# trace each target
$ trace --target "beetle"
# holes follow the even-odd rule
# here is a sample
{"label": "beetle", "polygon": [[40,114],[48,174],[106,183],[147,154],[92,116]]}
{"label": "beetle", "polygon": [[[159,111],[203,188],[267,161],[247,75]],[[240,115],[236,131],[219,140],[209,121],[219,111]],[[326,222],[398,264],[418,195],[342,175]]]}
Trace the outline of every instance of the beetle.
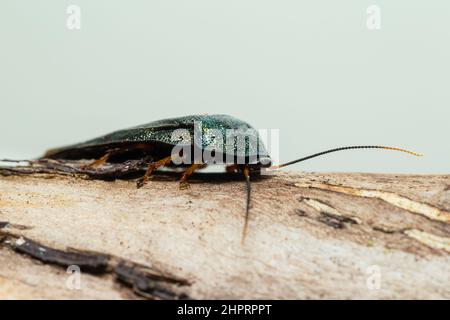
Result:
{"label": "beetle", "polygon": [[[327,150],[279,165],[273,166],[272,161],[259,135],[253,127],[246,122],[228,115],[220,114],[216,115],[192,115],[160,120],[131,128],[117,131],[85,142],[47,151],[42,158],[47,159],[77,160],[88,159],[96,159],[85,167],[90,169],[97,168],[108,162],[120,163],[132,159],[141,159],[148,165],[145,173],[137,182],[137,187],[141,188],[146,184],[154,171],[163,166],[180,166],[185,168],[180,181],[180,188],[188,188],[188,178],[193,172],[210,164],[225,164],[227,172],[238,172],[245,177],[247,191],[245,219],[242,236],[242,242],[245,237],[248,223],[251,193],[250,175],[261,173],[262,168],[277,169],[329,153],[346,150],[357,149],[384,149],[404,152],[417,156],[421,155],[404,149],[382,146],[350,146]],[[216,159],[226,160],[221,162]]]}

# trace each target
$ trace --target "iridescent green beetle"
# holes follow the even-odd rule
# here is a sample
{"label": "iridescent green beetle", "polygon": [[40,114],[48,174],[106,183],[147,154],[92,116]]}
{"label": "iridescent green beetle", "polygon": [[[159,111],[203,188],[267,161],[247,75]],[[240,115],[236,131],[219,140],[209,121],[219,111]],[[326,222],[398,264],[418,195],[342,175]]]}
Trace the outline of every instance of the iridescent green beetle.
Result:
{"label": "iridescent green beetle", "polygon": [[260,173],[262,168],[277,169],[328,153],[351,149],[374,148],[400,151],[415,155],[419,155],[403,149],[381,146],[354,146],[331,149],[280,165],[274,166],[258,132],[247,123],[243,121],[228,115],[192,115],[156,121],[143,125],[119,131],[85,142],[50,150],[42,158],[70,160],[97,159],[86,167],[91,168],[96,168],[103,165],[107,162],[119,162],[131,159],[148,159],[148,167],[143,177],[137,181],[138,189],[146,184],[153,171],[162,166],[182,166],[186,168],[182,175],[180,182],[180,188],[188,187],[187,181],[190,175],[196,170],[211,164],[224,164],[228,172],[241,172],[245,178],[247,185],[246,215],[242,239],[245,238],[249,213],[251,188],[249,176],[253,173]]}
{"label": "iridescent green beetle", "polygon": [[[271,167],[271,159],[256,130],[251,127],[248,123],[227,115],[193,115],[156,121],[143,125],[115,132],[89,141],[47,151],[43,158],[72,160],[89,159],[98,159],[88,166],[96,168],[109,160],[119,161],[131,158],[143,158],[148,156],[151,160],[147,172],[138,182],[138,187],[145,185],[153,170],[166,165],[189,165],[181,179],[181,186],[187,186],[187,179],[195,170],[209,164],[226,164],[229,171],[239,171],[244,172],[247,167],[249,171],[258,171],[261,167]],[[178,157],[174,157],[174,149],[177,147],[185,152],[190,150],[189,155],[185,154],[182,164],[173,158],[182,158],[184,152]],[[211,163],[204,156],[208,154],[214,154],[214,160],[224,160]],[[243,141],[244,145],[239,150],[239,141]],[[194,158],[198,149],[201,157]],[[200,135],[196,137],[196,128]],[[220,139],[220,143],[215,142]],[[226,142],[231,140],[231,144]]]}

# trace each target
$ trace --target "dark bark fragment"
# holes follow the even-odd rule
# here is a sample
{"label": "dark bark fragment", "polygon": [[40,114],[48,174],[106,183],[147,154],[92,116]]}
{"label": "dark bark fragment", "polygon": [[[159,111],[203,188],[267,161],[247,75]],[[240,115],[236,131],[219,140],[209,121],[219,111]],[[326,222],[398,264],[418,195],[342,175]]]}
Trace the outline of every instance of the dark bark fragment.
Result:
{"label": "dark bark fragment", "polygon": [[14,243],[14,249],[18,252],[28,255],[45,263],[54,264],[65,267],[72,265],[77,265],[84,272],[95,274],[101,274],[106,272],[109,264],[109,256],[107,255],[76,252],[66,252],[48,247],[26,238],[21,238]]}

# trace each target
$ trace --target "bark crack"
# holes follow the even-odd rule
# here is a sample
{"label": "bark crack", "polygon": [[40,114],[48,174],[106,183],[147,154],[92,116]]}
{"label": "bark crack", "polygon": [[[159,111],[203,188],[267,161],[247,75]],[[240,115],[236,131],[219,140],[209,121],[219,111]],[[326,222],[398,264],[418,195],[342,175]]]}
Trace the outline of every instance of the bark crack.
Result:
{"label": "bark crack", "polygon": [[296,183],[295,186],[303,188],[312,188],[346,194],[360,197],[380,199],[394,206],[426,217],[432,220],[450,223],[450,212],[430,205],[428,204],[416,201],[410,199],[392,192],[382,191],[378,190],[364,189],[321,183],[312,183],[308,184],[302,183]]}
{"label": "bark crack", "polygon": [[170,275],[166,275],[160,271],[150,267],[110,255],[106,254],[73,249],[66,251],[49,247],[27,238],[23,237],[19,237],[2,231],[3,236],[1,243],[11,249],[20,254],[26,255],[30,258],[41,261],[42,263],[66,268],[73,265],[77,266],[84,272],[94,275],[98,275],[112,274],[117,281],[126,287],[131,289],[135,294],[148,299],[185,299],[189,297],[182,291],[182,287],[191,285],[187,280]]}

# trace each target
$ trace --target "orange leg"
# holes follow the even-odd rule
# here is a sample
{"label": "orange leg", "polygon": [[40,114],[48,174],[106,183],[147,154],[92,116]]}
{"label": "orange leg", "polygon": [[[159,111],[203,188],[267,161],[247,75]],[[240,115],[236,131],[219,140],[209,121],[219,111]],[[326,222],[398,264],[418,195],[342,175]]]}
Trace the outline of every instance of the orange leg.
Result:
{"label": "orange leg", "polygon": [[147,170],[145,174],[142,178],[138,180],[137,185],[138,188],[140,188],[144,186],[148,181],[149,178],[154,170],[162,166],[166,165],[170,163],[172,159],[171,156],[169,156],[162,159],[152,163],[149,165]]}
{"label": "orange leg", "polygon": [[104,164],[108,161],[111,156],[123,153],[125,153],[132,150],[142,150],[147,151],[151,150],[152,146],[147,144],[136,144],[110,149],[106,151],[105,155],[104,155],[100,158],[82,167],[84,169],[94,169]]}
{"label": "orange leg", "polygon": [[111,156],[115,154],[120,153],[122,150],[119,148],[115,148],[117,149],[111,149],[107,151],[105,155],[104,155],[100,158],[84,166],[83,165],[83,169],[94,169],[106,163]]}
{"label": "orange leg", "polygon": [[189,188],[189,185],[187,181],[189,177],[190,176],[191,176],[194,171],[207,165],[205,164],[193,164],[184,172],[180,181],[180,189],[185,189]]}

